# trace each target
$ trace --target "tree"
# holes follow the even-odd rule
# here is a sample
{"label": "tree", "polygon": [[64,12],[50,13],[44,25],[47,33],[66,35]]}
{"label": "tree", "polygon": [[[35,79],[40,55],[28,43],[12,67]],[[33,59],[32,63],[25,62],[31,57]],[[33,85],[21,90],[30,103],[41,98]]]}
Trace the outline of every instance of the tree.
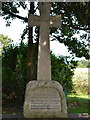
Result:
{"label": "tree", "polygon": [[4,47],[5,47],[9,44],[11,44],[13,40],[10,40],[12,39],[7,36],[2,35],[4,34],[0,34],[0,56],[3,48]]}
{"label": "tree", "polygon": [[52,80],[55,80],[59,82],[63,87],[64,91],[66,94],[72,91],[73,89],[73,85],[72,78],[74,74],[73,69],[76,68],[77,64],[77,61],[72,60],[74,59],[70,60],[70,58],[66,56],[65,58],[65,56],[61,56],[57,57],[52,53],[51,54],[51,60],[52,74]]}
{"label": "tree", "polygon": [[4,47],[2,54],[2,88],[3,96],[2,94],[3,102],[5,102],[4,105],[6,103],[7,104],[11,103],[10,104],[14,103],[15,105],[22,104],[24,92],[24,87],[27,79],[26,78],[26,64],[27,60],[26,53],[27,49],[24,48],[26,48],[24,45],[22,51],[21,48],[18,46],[8,45],[10,46]]}
{"label": "tree", "polygon": [[7,36],[2,35],[4,34],[0,34],[0,42],[2,47],[5,47],[13,41],[14,40],[10,40],[12,39]]}
{"label": "tree", "polygon": [[85,60],[78,61],[77,68],[88,68],[90,65],[89,61],[84,59]]}
{"label": "tree", "polygon": [[[51,28],[50,34],[53,36],[53,40],[57,40],[61,43],[64,43],[66,47],[67,45],[69,52],[70,50],[72,55],[73,54],[77,57],[84,57],[87,59],[89,59],[89,52],[87,46],[90,44],[86,41],[88,40],[89,41],[90,23],[89,18],[90,20],[90,6],[89,2],[74,2],[76,3],[64,2],[60,3],[54,2],[56,3],[52,3],[51,14],[52,15],[61,14],[62,16],[62,28],[59,32],[58,29]],[[25,10],[29,9],[26,16],[31,12],[29,11],[33,11],[30,13],[36,13],[36,10],[39,8],[38,3],[35,7],[33,4],[35,3],[23,2],[3,2],[2,5],[2,15],[6,21],[8,23],[5,25],[9,26],[11,22],[10,20],[14,20],[16,18],[20,19],[24,22],[27,23],[28,21],[28,17],[19,16],[21,15],[19,13],[19,8],[21,7]],[[35,38],[32,38],[32,31],[30,28],[29,33],[29,42],[28,46],[30,46],[28,50],[32,52],[29,52],[28,60],[28,73],[30,73],[30,75],[28,75],[31,81],[32,75],[32,64],[34,53],[38,53],[36,52],[33,52],[32,49],[33,39],[37,42],[37,46],[38,44],[38,37]],[[24,37],[28,32],[28,27],[26,26],[21,37],[23,40],[24,38]],[[74,36],[76,32],[79,36],[80,31],[83,31],[81,30],[86,31],[81,35],[80,36],[80,40],[78,39]],[[38,32],[37,30],[37,26],[35,31],[36,33],[36,37]],[[28,8],[28,4],[32,5]],[[31,35],[31,39],[30,37]],[[37,49],[35,50],[37,51]],[[53,34],[54,33],[56,34]]]}
{"label": "tree", "polygon": [[[14,106],[18,105],[18,106],[23,104],[25,91],[26,84],[28,81],[26,76],[27,72],[26,71],[27,57],[28,45],[22,44],[22,49],[18,46],[11,45],[4,47],[2,54],[2,87],[2,91],[3,105],[10,105]],[[76,66],[76,62],[72,60],[70,60],[66,57],[62,56],[56,57],[51,51],[52,71],[52,80],[55,80],[62,84],[65,93],[71,92],[73,88],[72,78],[73,74],[73,70]],[[34,72],[33,80],[36,77]],[[38,62],[36,61],[35,61],[36,63]],[[35,47],[34,45],[33,48]],[[71,69],[72,67],[72,71]]]}

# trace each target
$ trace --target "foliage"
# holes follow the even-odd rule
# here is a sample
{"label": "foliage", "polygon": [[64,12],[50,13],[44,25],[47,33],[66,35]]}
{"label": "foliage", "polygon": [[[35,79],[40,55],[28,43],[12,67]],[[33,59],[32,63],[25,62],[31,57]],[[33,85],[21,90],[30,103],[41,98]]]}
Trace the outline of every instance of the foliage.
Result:
{"label": "foliage", "polygon": [[[73,56],[80,57],[85,57],[86,59],[90,59],[88,47],[89,45],[89,33],[90,29],[89,24],[90,12],[90,6],[89,2],[68,2],[52,2],[51,12],[50,14],[51,16],[60,15],[60,13],[62,17],[61,19],[61,23],[62,29],[52,28],[50,30],[50,35],[52,35],[52,40],[56,40],[65,45]],[[23,21],[22,25],[24,23],[29,23],[28,22],[28,15],[29,13],[36,14],[38,13],[36,12],[39,8],[39,6],[38,2],[34,4],[34,2],[27,2],[29,1],[24,2],[20,2],[14,1],[16,2],[2,2],[2,9],[1,13],[6,22],[6,26],[10,26],[12,20],[13,20],[17,18]],[[28,34],[28,64],[29,62],[32,64],[28,65],[30,64],[27,65],[28,71],[28,79],[33,79],[31,75],[35,73],[34,72],[32,68],[32,66],[34,66],[32,61],[34,61],[34,56],[32,50],[33,52],[33,48],[32,47],[35,41],[37,43],[37,47],[38,49],[39,39],[39,28],[38,31],[36,26],[35,29],[35,30],[32,29],[34,28],[28,28],[28,25],[26,24],[26,26],[21,36],[21,46],[22,44],[22,40],[26,37],[24,36]],[[21,10],[22,11],[25,10],[26,14],[25,13],[23,17],[21,14]],[[36,50],[37,56],[38,54],[37,48]],[[77,33],[79,37],[78,38],[76,37]],[[32,32],[35,31],[35,34]],[[84,16],[84,20],[83,18]],[[30,56],[32,57],[29,57]]]}
{"label": "foliage", "polygon": [[88,94],[89,87],[88,82],[89,81],[88,74],[88,68],[77,68],[75,71],[75,76],[74,74],[73,79],[74,89],[77,95],[84,94]]}
{"label": "foliage", "polygon": [[0,41],[2,45],[2,47],[5,47],[6,46],[14,40],[10,40],[12,39],[7,36],[2,35],[4,34],[0,34]]}
{"label": "foliage", "polygon": [[89,68],[90,66],[90,62],[89,61],[84,59],[84,60],[79,61],[77,65],[77,68]]}
{"label": "foliage", "polygon": [[[78,57],[83,57],[83,56],[87,59],[89,59],[90,57],[88,53],[89,52],[88,50],[89,42],[87,42],[89,39],[89,33],[90,29],[89,26],[90,10],[90,6],[89,2],[53,2],[52,4],[51,11],[51,15],[53,16],[62,14],[62,28],[63,29],[59,30],[55,28],[52,28],[50,32],[51,35],[52,33],[53,39],[53,40],[57,40],[61,43],[64,43],[65,46],[67,46],[69,51],[73,54]],[[31,8],[29,7],[31,3],[27,2],[3,2],[2,5],[2,14],[7,23],[6,25],[10,26],[11,20],[14,20],[16,18],[20,19],[24,22],[27,23],[28,21],[28,14],[31,10]],[[22,16],[21,17],[19,8],[21,8],[26,11],[27,11],[25,17]],[[28,35],[28,30],[27,25],[23,32],[22,39],[26,37],[24,37],[27,33]],[[37,4],[34,9],[34,13],[37,14],[36,11],[39,7],[38,4]],[[79,38],[75,37],[75,34],[78,34]],[[83,33],[81,34],[80,35],[80,30]]]}
{"label": "foliage", "polygon": [[27,51],[27,47],[23,45],[23,46],[22,50],[19,46],[15,46],[9,45],[11,46],[8,46],[3,49],[2,58],[2,76],[3,92],[3,97],[4,103],[2,104],[5,104],[5,102],[9,104],[10,103],[22,104],[24,92],[25,90],[25,85],[27,81],[26,80],[26,72],[27,58],[27,54],[26,56]]}
{"label": "foliage", "polygon": [[[27,49],[28,49],[27,45],[23,44],[22,47],[22,48],[19,46],[10,45],[6,47],[4,47],[2,55],[2,65],[3,63],[2,70],[2,74],[3,94],[3,104],[4,106],[6,102],[6,106],[8,103],[9,105],[14,103],[15,106],[15,102],[17,105],[21,105],[23,104],[25,88],[28,81],[26,75],[27,77]],[[51,54],[52,66],[52,79],[55,80],[56,80],[61,83],[64,88],[64,90],[66,93],[71,91],[72,89],[72,81],[73,71],[71,71],[71,68],[75,68],[75,64],[73,60],[71,61],[67,60],[67,57],[57,57],[53,54]]]}
{"label": "foliage", "polygon": [[73,88],[72,78],[74,74],[73,71],[74,67],[75,68],[77,64],[77,62],[72,60],[69,61],[68,57],[61,56],[57,57],[53,54],[51,54],[52,69],[52,80],[56,80],[60,83],[61,83],[63,87],[66,94],[67,94],[69,91],[70,93]]}
{"label": "foliage", "polygon": [[7,45],[12,43],[13,40],[10,40],[12,39],[7,36],[2,35],[4,34],[0,34],[0,56],[3,48],[3,47],[7,46]]}

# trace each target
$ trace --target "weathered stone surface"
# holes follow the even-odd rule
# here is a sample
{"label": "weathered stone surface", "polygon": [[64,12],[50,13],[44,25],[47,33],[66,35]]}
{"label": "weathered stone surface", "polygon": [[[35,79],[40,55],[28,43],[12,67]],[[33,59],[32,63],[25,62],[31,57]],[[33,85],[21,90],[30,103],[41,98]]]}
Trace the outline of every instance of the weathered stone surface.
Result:
{"label": "weathered stone surface", "polygon": [[51,81],[51,67],[50,50],[49,32],[49,27],[57,27],[61,28],[61,25],[59,25],[60,20],[61,16],[51,17],[50,14],[51,3],[47,2],[49,3],[44,2],[40,2],[39,4],[40,12],[40,16],[33,15],[29,14],[29,19],[28,24],[29,22],[29,27],[31,27],[35,25],[37,26],[40,25],[39,41],[38,58],[37,81],[32,81],[28,83],[26,89],[25,100],[23,110],[24,116],[27,118],[51,118],[58,117],[56,118],[62,117],[66,117],[67,115],[67,108],[65,96],[61,85],[57,82],[55,81]]}
{"label": "weathered stone surface", "polygon": [[47,2],[39,2],[39,6],[40,16],[35,15],[33,14],[29,14],[29,16],[28,23],[29,27],[36,26],[40,26],[39,41],[38,57],[38,61],[37,74],[37,80],[49,80],[47,81],[51,80],[51,66],[50,51],[50,47],[49,32],[49,27],[54,27],[61,28],[61,15],[55,16],[50,16],[50,13],[51,3]]}
{"label": "weathered stone surface", "polygon": [[24,116],[27,118],[50,118],[59,117],[57,118],[63,117],[67,117],[67,108],[65,96],[61,85],[58,82],[54,81],[43,81],[39,80],[41,81],[31,81],[27,84],[25,97],[24,110],[23,108]]}

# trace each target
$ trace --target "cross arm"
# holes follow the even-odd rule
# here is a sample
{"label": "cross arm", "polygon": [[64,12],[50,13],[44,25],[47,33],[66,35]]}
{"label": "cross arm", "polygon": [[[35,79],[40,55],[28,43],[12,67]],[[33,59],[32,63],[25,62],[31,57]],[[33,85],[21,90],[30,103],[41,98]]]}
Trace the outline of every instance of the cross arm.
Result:
{"label": "cross arm", "polygon": [[61,28],[61,15],[54,16],[50,16],[46,17],[34,15],[33,14],[29,14],[28,21],[29,27],[38,26],[42,23],[40,22],[47,22],[48,25],[49,23],[49,27],[54,27],[62,29]]}
{"label": "cross arm", "polygon": [[35,15],[31,14],[29,14],[28,19],[28,23],[29,27],[38,26],[40,25],[40,16]]}
{"label": "cross arm", "polygon": [[50,16],[50,21],[49,19],[50,23],[50,27],[54,27],[62,29],[61,28],[61,15],[56,15],[58,16]]}

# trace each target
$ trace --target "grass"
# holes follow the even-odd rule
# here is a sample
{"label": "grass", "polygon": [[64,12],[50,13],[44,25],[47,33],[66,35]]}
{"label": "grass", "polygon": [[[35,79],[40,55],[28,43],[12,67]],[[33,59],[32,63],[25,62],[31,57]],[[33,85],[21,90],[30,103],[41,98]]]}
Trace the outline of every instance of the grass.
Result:
{"label": "grass", "polygon": [[14,107],[10,106],[6,107],[7,106],[3,106],[2,111],[3,114],[16,114],[17,113],[19,108]]}
{"label": "grass", "polygon": [[[65,98],[67,98],[68,112],[71,113],[88,113],[90,116],[90,108],[89,110],[90,104],[90,97],[87,95],[67,95],[67,97]],[[3,114],[14,114],[19,110],[17,109],[19,108],[15,107],[10,106],[12,107],[8,106],[9,107],[3,106],[3,110],[2,108]]]}
{"label": "grass", "polygon": [[88,113],[90,116],[90,108],[89,110],[90,104],[90,99],[88,95],[68,95],[67,98],[68,112],[71,113]]}

